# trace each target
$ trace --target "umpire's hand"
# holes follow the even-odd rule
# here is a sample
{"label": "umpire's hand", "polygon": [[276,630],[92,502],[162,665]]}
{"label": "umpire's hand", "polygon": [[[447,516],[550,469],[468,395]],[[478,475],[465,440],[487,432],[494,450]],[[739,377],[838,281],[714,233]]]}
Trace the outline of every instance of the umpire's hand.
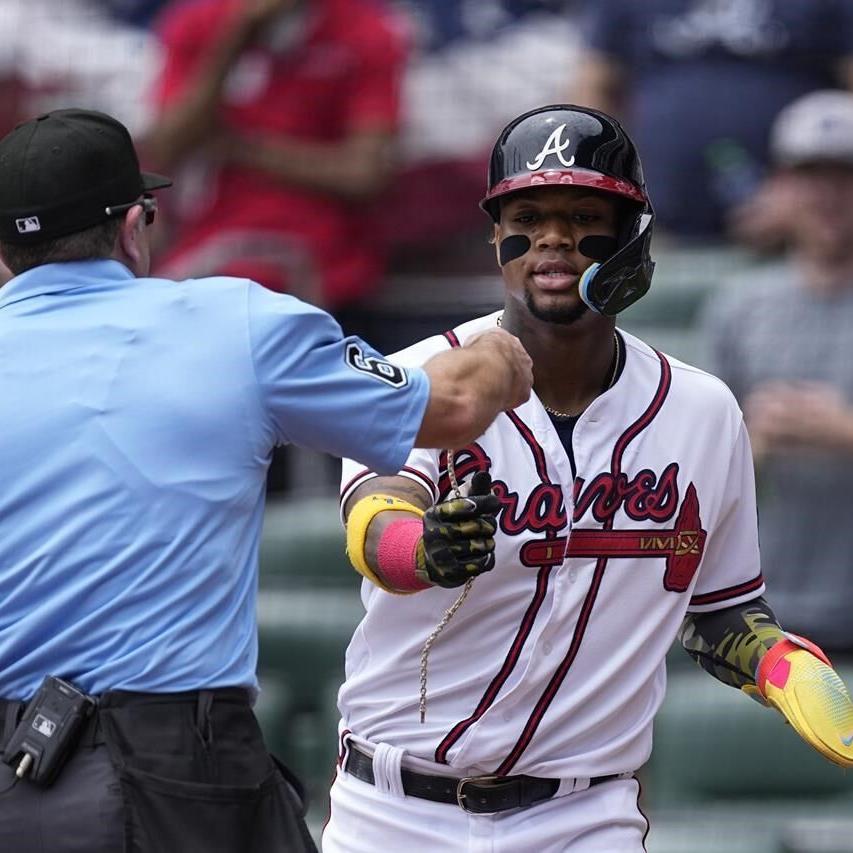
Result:
{"label": "umpire's hand", "polygon": [[417,550],[417,575],[425,583],[450,588],[461,586],[468,580],[492,569],[495,563],[494,552],[495,542],[493,537],[497,528],[496,515],[500,507],[500,500],[491,492],[491,478],[488,473],[478,472],[472,479],[470,492],[467,497],[454,498],[432,506],[423,517],[424,533]]}

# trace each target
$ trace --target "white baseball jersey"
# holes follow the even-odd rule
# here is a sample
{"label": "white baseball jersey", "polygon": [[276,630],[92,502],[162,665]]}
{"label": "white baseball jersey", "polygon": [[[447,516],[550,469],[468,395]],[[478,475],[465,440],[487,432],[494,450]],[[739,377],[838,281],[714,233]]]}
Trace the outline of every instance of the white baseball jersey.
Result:
{"label": "white baseball jersey", "polygon": [[[762,594],[752,458],[741,412],[727,387],[713,376],[661,354],[622,331],[626,364],[616,384],[589,404],[574,428],[572,447],[576,471],[538,397],[499,417],[476,442],[454,454],[458,482],[468,482],[476,471],[489,471],[500,500],[495,569],[476,578],[468,597],[436,641],[429,656],[427,720],[419,722],[419,661],[424,642],[461,590],[433,588],[410,595],[390,595],[365,580],[361,590],[366,613],[346,652],[346,681],[338,695],[343,729],[367,740],[403,748],[410,755],[464,773],[519,773],[556,778],[596,776],[634,771],[646,761],[651,751],[652,721],[665,691],[665,656],[687,611],[709,611],[746,601]],[[450,491],[444,451],[414,450],[401,474],[423,485],[433,501],[445,499]],[[496,323],[495,313],[414,345],[392,359],[412,366]],[[343,500],[372,473],[347,459],[343,471]]]}

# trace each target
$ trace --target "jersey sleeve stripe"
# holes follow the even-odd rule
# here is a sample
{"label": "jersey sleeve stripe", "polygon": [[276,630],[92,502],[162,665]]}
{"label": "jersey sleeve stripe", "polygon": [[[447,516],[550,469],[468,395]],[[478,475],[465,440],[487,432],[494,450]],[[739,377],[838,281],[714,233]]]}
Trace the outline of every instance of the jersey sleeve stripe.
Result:
{"label": "jersey sleeve stripe", "polygon": [[371,469],[364,468],[347,482],[347,484],[341,489],[340,500],[341,507],[345,504],[347,500],[355,489],[367,480],[377,476]]}
{"label": "jersey sleeve stripe", "polygon": [[756,577],[743,583],[711,592],[693,596],[690,601],[689,606],[699,606],[717,603],[723,601],[742,596],[758,590],[762,588],[764,584],[763,576],[759,573]]}
{"label": "jersey sleeve stripe", "polygon": [[[359,486],[378,475],[370,469],[363,469],[357,474],[351,478],[341,491],[340,501],[341,513],[348,499]],[[404,476],[419,483],[429,494],[433,502],[437,500],[437,487],[429,477],[422,472],[410,466],[404,466],[399,472],[398,476]]]}
{"label": "jersey sleeve stripe", "polygon": [[457,335],[453,330],[449,330],[442,333],[447,340],[452,348],[459,348],[461,345]]}
{"label": "jersey sleeve stripe", "polygon": [[428,476],[418,469],[409,466],[405,466],[401,469],[400,474],[418,482],[428,490],[433,501],[437,501],[438,497],[438,490],[436,485]]}

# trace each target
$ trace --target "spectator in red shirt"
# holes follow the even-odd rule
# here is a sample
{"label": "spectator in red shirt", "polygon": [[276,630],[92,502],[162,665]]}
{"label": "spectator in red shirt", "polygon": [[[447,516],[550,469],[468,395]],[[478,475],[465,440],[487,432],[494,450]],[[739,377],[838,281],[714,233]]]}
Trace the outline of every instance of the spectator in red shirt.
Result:
{"label": "spectator in red shirt", "polygon": [[160,274],[181,277],[216,273],[251,277],[274,289],[288,291],[335,310],[367,293],[383,271],[383,249],[368,227],[362,204],[385,186],[393,170],[399,108],[399,89],[407,51],[396,18],[377,0],[185,0],[168,7],[157,28],[165,49],[165,65],[155,92],[159,114],[143,144],[147,161],[161,169],[185,165],[192,188],[173,210],[175,238],[159,261]]}

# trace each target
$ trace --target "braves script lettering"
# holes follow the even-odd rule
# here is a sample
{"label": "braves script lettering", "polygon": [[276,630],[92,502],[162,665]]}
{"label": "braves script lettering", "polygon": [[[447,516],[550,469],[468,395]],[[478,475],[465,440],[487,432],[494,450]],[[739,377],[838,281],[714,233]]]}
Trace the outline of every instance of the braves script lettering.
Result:
{"label": "braves script lettering", "polygon": [[516,535],[525,530],[537,532],[548,531],[556,532],[565,528],[568,520],[564,504],[561,487],[550,484],[539,484],[530,493],[522,509],[519,510],[520,499],[518,493],[510,490],[505,482],[498,480],[493,482],[493,490],[500,500],[502,505],[499,522],[501,530],[509,535]]}
{"label": "braves script lettering", "polygon": [[[576,529],[566,538],[568,519],[561,486],[549,483],[538,483],[524,499],[503,480],[493,480],[493,490],[501,502],[498,521],[501,532],[513,537],[527,531],[544,534],[544,538],[525,542],[518,553],[521,564],[535,569],[560,565],[565,557],[602,558],[649,557],[665,559],[664,589],[681,593],[688,589],[701,561],[707,534],[701,525],[698,500],[694,485],[689,483],[679,510],[678,463],[667,464],[659,477],[649,469],[643,469],[630,479],[624,474],[600,473],[587,484],[580,477],[575,484],[575,505],[573,520],[578,523],[589,510],[596,521],[604,525],[621,509],[634,521],[666,522],[678,515],[672,528],[655,530],[629,529]],[[491,471],[492,461],[479,445],[473,444],[453,454],[457,476],[460,480],[467,479],[478,471]],[[441,500],[448,495],[451,487],[447,473],[447,455],[443,451],[438,462],[443,472],[439,484]]]}
{"label": "braves script lettering", "polygon": [[[665,522],[672,518],[678,509],[680,496],[677,480],[679,469],[678,463],[673,462],[666,466],[659,477],[649,469],[643,469],[630,479],[623,472],[614,477],[609,471],[599,474],[587,484],[580,477],[575,484],[574,521],[579,521],[590,508],[596,521],[603,524],[623,508],[628,517],[636,521]],[[567,526],[568,520],[560,485],[541,483],[533,488],[522,504],[522,497],[502,480],[495,480],[492,486],[502,505],[499,522],[502,530],[509,535],[516,535],[525,530],[558,532]],[[468,479],[477,471],[491,471],[491,459],[477,443],[456,452],[454,457],[456,474],[460,481]],[[443,451],[439,461],[443,473],[439,482],[440,500],[450,493],[450,482],[446,472],[447,456]],[[647,547],[653,549],[659,547],[656,543]]]}
{"label": "braves script lettering", "polygon": [[614,516],[620,507],[624,506],[625,513],[633,520],[663,522],[672,518],[678,506],[679,496],[677,480],[678,463],[670,463],[658,478],[654,472],[645,468],[629,480],[626,474],[620,473],[615,477],[610,473],[598,474],[585,489],[583,479],[576,481],[574,519],[579,521],[591,506],[593,517],[602,524]]}
{"label": "braves script lettering", "polygon": [[[490,458],[479,444],[474,443],[454,453],[454,470],[459,482],[470,479],[476,472],[490,472],[493,463]],[[451,481],[447,472],[447,464],[448,458],[447,451],[442,451],[439,456],[439,467],[440,475],[438,485],[440,502],[448,498],[452,489]]]}

